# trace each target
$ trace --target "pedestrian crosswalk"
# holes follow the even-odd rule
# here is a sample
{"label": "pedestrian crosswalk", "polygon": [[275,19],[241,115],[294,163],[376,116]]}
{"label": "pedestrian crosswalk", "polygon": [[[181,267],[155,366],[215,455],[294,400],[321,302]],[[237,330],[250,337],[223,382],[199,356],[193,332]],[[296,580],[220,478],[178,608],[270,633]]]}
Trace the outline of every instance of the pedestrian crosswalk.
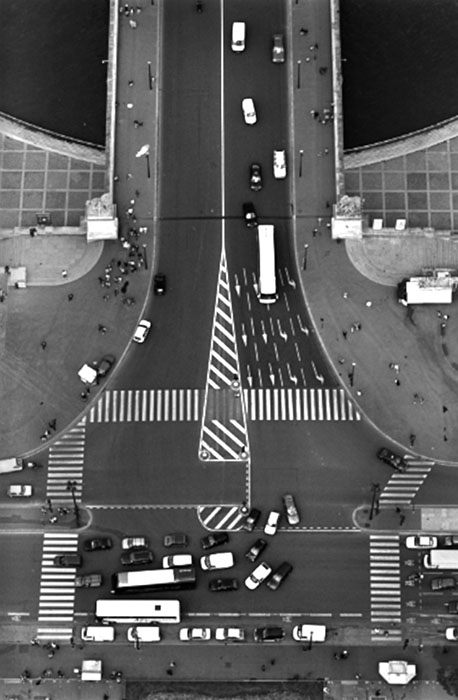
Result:
{"label": "pedestrian crosswalk", "polygon": [[78,548],[78,534],[70,533],[45,533],[43,540],[39,603],[37,639],[71,639],[73,632],[74,606],[75,596],[75,582],[76,568],[54,566],[54,557],[61,554],[70,553],[76,553]]}
{"label": "pedestrian crosswalk", "polygon": [[401,627],[401,594],[400,571],[400,539],[398,535],[370,535],[370,594],[371,616],[371,641],[397,641],[402,637]]}
{"label": "pedestrian crosswalk", "polygon": [[228,461],[247,460],[249,451],[245,410],[241,387],[240,373],[229,280],[224,246],[221,255],[211,337],[207,375],[198,452],[200,459],[207,461]]}
{"label": "pedestrian crosswalk", "polygon": [[288,389],[273,388],[269,389],[244,389],[244,395],[247,417],[251,420],[284,421],[346,421],[361,420],[361,415],[343,389],[335,388]]}
{"label": "pedestrian crosswalk", "polygon": [[407,469],[404,473],[393,472],[388,482],[380,493],[379,500],[379,509],[387,509],[395,507],[401,507],[410,504],[431,471],[434,464],[432,460],[414,458],[406,454],[405,459],[408,465]]}
{"label": "pedestrian crosswalk", "polygon": [[199,507],[197,512],[199,520],[204,527],[210,530],[217,530],[232,531],[240,529],[245,516],[241,511],[240,505],[213,505]]}
{"label": "pedestrian crosswalk", "polygon": [[91,409],[88,416],[88,420],[93,423],[108,422],[162,422],[166,421],[189,422],[195,422],[200,420],[203,391],[198,389],[184,388],[182,389],[126,390],[108,390],[104,392],[98,401]]}
{"label": "pedestrian crosswalk", "polygon": [[46,496],[52,503],[69,504],[73,501],[72,491],[69,487],[69,481],[74,484],[75,499],[81,503],[83,480],[83,473],[86,431],[86,418],[83,418],[77,425],[66,433],[58,440],[50,446],[49,453]]}
{"label": "pedestrian crosswalk", "polygon": [[[246,388],[240,390],[247,421],[360,421],[362,416],[344,390],[337,388],[291,388]],[[108,422],[163,422],[167,421],[198,422],[204,409],[205,391],[197,389],[184,388],[178,389],[129,390],[106,390],[88,414],[88,421],[93,423]],[[236,388],[215,389],[208,392],[207,403],[213,414],[224,411],[237,420],[237,408],[242,411]]]}

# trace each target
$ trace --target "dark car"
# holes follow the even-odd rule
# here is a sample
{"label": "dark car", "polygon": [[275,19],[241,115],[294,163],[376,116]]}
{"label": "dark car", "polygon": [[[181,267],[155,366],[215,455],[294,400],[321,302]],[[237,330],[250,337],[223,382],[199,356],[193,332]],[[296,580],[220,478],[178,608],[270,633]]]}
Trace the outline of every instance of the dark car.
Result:
{"label": "dark car", "polygon": [[245,554],[245,556],[250,562],[255,562],[260,555],[265,549],[267,547],[267,543],[264,539],[260,538],[255,542]]}
{"label": "dark car", "polygon": [[87,588],[98,587],[102,586],[103,578],[101,574],[88,574],[76,576],[75,581],[75,587],[80,588]]}
{"label": "dark car", "polygon": [[97,373],[99,377],[105,377],[109,372],[115,363],[115,359],[114,355],[108,354],[102,358],[97,368]]}
{"label": "dark car", "polygon": [[250,189],[253,191],[260,191],[262,188],[262,170],[260,165],[256,163],[250,164]]}
{"label": "dark car", "polygon": [[189,540],[187,535],[183,533],[172,533],[164,536],[163,543],[164,547],[172,547],[176,546],[181,547],[187,547],[189,543]]}
{"label": "dark car", "polygon": [[234,578],[218,578],[210,581],[208,585],[210,591],[215,592],[233,591],[238,590],[239,586],[239,581]]}
{"label": "dark car", "polygon": [[405,472],[407,467],[407,466],[404,460],[401,456],[394,453],[387,448],[382,447],[377,453],[377,457],[382,461],[396,470],[400,472]]}
{"label": "dark car", "polygon": [[442,546],[447,547],[458,547],[458,536],[452,535],[448,535],[444,537],[442,542]]}
{"label": "dark car", "polygon": [[107,550],[112,549],[113,545],[111,538],[105,537],[86,539],[83,544],[84,551],[88,551]]}
{"label": "dark car", "polygon": [[261,514],[260,510],[256,509],[257,508],[252,508],[242,524],[242,529],[249,532],[253,531],[256,524],[259,519]]}
{"label": "dark car", "polygon": [[287,562],[283,562],[273,573],[267,581],[266,584],[270,589],[275,591],[279,588],[290,573],[293,569],[292,565]]}
{"label": "dark car", "polygon": [[430,583],[431,590],[436,591],[444,590],[449,589],[454,589],[456,586],[456,581],[454,577],[438,577],[432,579]]}
{"label": "dark car", "polygon": [[257,642],[278,642],[282,640],[285,636],[284,630],[280,627],[264,627],[260,628],[256,628],[254,631],[254,640]]}
{"label": "dark car", "polygon": [[201,545],[204,550],[208,550],[217,546],[225,544],[229,541],[229,537],[227,533],[223,532],[218,532],[216,533],[212,533],[206,537],[201,539]]}
{"label": "dark car", "polygon": [[137,565],[148,564],[154,562],[154,556],[151,550],[146,549],[142,550],[138,549],[129,551],[121,555],[120,560],[123,566]]}
{"label": "dark car", "polygon": [[244,219],[247,227],[255,227],[258,225],[257,216],[254,206],[251,202],[243,203],[243,209]]}
{"label": "dark car", "polygon": [[453,600],[446,604],[446,606],[449,614],[458,614],[458,602],[457,600]]}
{"label": "dark car", "polygon": [[53,562],[55,566],[68,567],[80,567],[82,564],[82,559],[80,555],[76,554],[63,554],[55,556]]}
{"label": "dark car", "polygon": [[167,283],[165,275],[161,273],[157,273],[154,277],[154,294],[160,296],[165,295],[167,287]]}

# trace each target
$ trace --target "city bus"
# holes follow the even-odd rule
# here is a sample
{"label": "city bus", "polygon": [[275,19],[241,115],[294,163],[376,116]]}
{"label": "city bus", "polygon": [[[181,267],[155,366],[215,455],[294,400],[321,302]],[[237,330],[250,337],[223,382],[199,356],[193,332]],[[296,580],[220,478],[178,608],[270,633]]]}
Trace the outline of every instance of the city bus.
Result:
{"label": "city bus", "polygon": [[134,599],[116,599],[100,599],[96,601],[95,619],[99,622],[142,623],[149,623],[153,622],[162,623],[179,623],[181,620],[180,601],[176,600]]}
{"label": "city bus", "polygon": [[137,571],[124,571],[112,574],[111,593],[116,593],[125,594],[131,592],[136,593],[144,591],[167,590],[194,588],[196,584],[196,572],[195,567],[190,566],[186,567],[176,567],[168,569],[164,568],[158,569],[149,569]]}
{"label": "city bus", "polygon": [[258,298],[260,303],[267,304],[274,303],[277,299],[275,264],[275,255],[274,226],[270,224],[266,225],[259,225],[257,228],[258,254]]}

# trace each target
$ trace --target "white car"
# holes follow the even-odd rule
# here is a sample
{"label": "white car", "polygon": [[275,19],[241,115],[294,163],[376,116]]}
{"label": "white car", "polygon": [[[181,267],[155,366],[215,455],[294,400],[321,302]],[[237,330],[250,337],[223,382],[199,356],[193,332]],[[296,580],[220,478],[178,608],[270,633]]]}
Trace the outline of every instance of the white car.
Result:
{"label": "white car", "polygon": [[280,513],[276,511],[271,511],[268,516],[267,522],[264,527],[264,533],[272,536],[276,533],[278,528],[280,517]]}
{"label": "white car", "polygon": [[300,642],[307,641],[312,643],[317,642],[324,642],[326,637],[326,625],[320,625],[302,624],[294,627],[292,631],[292,635],[293,639]]}
{"label": "white car", "polygon": [[286,178],[287,173],[286,162],[286,150],[273,150],[273,174],[276,179],[282,179]]}
{"label": "white car", "polygon": [[179,639],[182,641],[207,641],[211,639],[211,628],[182,628],[179,632]]}
{"label": "white car", "polygon": [[151,328],[152,324],[149,320],[143,319],[138,325],[133,337],[133,341],[137,343],[143,343],[148,335]]}
{"label": "white car", "polygon": [[252,98],[244,98],[242,101],[242,108],[244,119],[246,124],[251,125],[255,124],[257,120],[257,117],[254,102]]}
{"label": "white car", "polygon": [[161,639],[160,627],[153,625],[148,625],[146,626],[134,626],[129,628],[127,632],[127,637],[128,641],[135,642],[159,642]]}
{"label": "white car", "polygon": [[205,570],[226,569],[234,566],[234,557],[232,552],[219,552],[203,556],[202,556],[200,560],[201,568]]}
{"label": "white car", "polygon": [[431,536],[420,536],[410,536],[406,538],[405,544],[408,549],[433,549],[437,547],[438,542],[437,537]]}
{"label": "white car", "polygon": [[26,484],[15,484],[8,487],[7,493],[8,497],[13,498],[27,498],[31,497],[33,493],[33,489],[32,485]]}
{"label": "white car", "polygon": [[447,640],[454,641],[458,640],[458,628],[454,627],[447,627],[445,631],[445,636]]}
{"label": "white car", "polygon": [[215,639],[218,641],[226,641],[241,642],[245,640],[245,632],[242,628],[230,627],[226,628],[217,628],[215,632]]}
{"label": "white car", "polygon": [[132,536],[123,538],[121,542],[121,546],[122,550],[139,549],[143,549],[148,548],[149,544],[148,538],[141,536]]}
{"label": "white car", "polygon": [[174,555],[168,555],[163,557],[162,564],[162,568],[184,567],[193,566],[193,558],[191,554],[176,554]]}
{"label": "white car", "polygon": [[245,579],[245,583],[246,587],[250,590],[255,590],[270,574],[272,572],[272,568],[264,562],[262,562],[257,566],[249,576]]}

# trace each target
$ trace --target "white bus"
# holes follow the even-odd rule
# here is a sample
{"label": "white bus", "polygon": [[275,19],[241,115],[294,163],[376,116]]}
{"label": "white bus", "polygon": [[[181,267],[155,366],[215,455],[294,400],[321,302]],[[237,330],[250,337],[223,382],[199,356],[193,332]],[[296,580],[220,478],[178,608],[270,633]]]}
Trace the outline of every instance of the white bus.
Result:
{"label": "white bus", "polygon": [[167,590],[194,588],[196,584],[196,571],[194,567],[190,566],[186,567],[181,567],[154,569],[148,569],[136,571],[124,571],[112,574],[111,593],[135,593],[144,591]]}
{"label": "white bus", "polygon": [[270,224],[266,225],[259,225],[257,229],[258,251],[258,298],[261,303],[266,304],[274,303],[277,299],[275,264],[275,255],[274,226]]}
{"label": "white bus", "polygon": [[127,623],[149,623],[153,622],[164,623],[178,623],[181,621],[180,608],[180,601],[176,600],[134,599],[115,599],[101,599],[96,601],[96,605],[95,616],[97,621]]}

